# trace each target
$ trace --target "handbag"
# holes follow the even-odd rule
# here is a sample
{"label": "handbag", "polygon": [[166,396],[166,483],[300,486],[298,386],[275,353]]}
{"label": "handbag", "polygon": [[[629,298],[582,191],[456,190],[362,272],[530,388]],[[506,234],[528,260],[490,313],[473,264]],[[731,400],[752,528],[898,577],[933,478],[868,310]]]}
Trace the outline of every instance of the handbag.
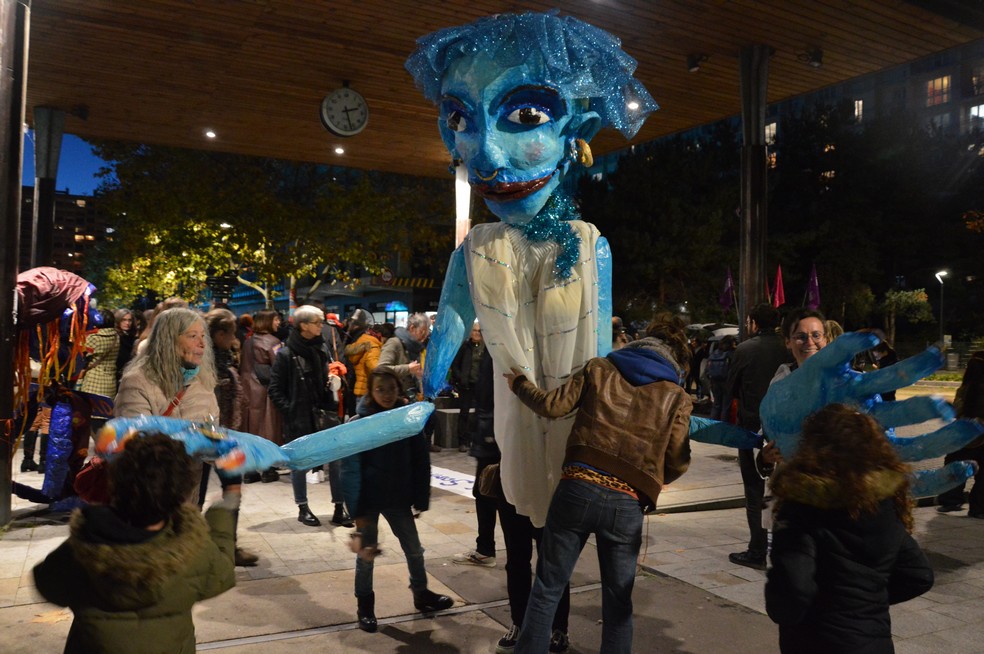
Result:
{"label": "handbag", "polygon": [[500,464],[495,463],[487,466],[483,469],[479,477],[478,485],[479,493],[483,496],[491,498],[499,498],[503,496],[500,472]]}
{"label": "handbag", "polygon": [[317,432],[337,426],[342,423],[341,422],[337,412],[316,407],[312,409],[314,426]]}
{"label": "handbag", "polygon": [[[318,432],[340,425],[341,421],[336,411],[313,406],[312,411],[312,420],[315,431]],[[311,391],[313,395],[316,395],[309,384],[308,379],[304,374],[304,369],[299,357],[295,353],[293,356],[301,383]]]}

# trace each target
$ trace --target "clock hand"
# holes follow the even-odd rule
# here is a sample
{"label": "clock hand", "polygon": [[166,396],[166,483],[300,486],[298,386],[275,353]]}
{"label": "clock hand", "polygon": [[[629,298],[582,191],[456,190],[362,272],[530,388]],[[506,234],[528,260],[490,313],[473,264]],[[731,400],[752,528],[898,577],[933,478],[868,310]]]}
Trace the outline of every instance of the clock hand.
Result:
{"label": "clock hand", "polygon": [[349,129],[353,129],[351,118],[348,112],[356,111],[356,108],[350,108],[346,106],[343,110],[346,116],[346,121],[347,119]]}

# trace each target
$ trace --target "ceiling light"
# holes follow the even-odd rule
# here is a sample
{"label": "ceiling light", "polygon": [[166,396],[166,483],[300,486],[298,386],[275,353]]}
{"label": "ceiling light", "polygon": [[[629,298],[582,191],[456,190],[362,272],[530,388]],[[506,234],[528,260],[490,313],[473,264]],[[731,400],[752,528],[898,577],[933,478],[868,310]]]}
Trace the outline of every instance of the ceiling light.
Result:
{"label": "ceiling light", "polygon": [[216,138],[216,134],[213,130],[209,129],[208,128],[205,132],[205,136],[210,139],[212,139]]}
{"label": "ceiling light", "polygon": [[334,149],[334,152],[339,155],[341,155],[345,153],[345,149],[339,146]]}
{"label": "ceiling light", "polygon": [[632,101],[627,104],[627,108],[632,111],[638,110],[640,105],[637,101]]}
{"label": "ceiling light", "polygon": [[707,55],[698,53],[696,54],[691,54],[687,56],[687,67],[689,72],[694,73],[698,72],[701,68],[702,63],[708,60]]}
{"label": "ceiling light", "polygon": [[823,64],[823,49],[816,47],[799,54],[797,58],[814,68],[820,68]]}

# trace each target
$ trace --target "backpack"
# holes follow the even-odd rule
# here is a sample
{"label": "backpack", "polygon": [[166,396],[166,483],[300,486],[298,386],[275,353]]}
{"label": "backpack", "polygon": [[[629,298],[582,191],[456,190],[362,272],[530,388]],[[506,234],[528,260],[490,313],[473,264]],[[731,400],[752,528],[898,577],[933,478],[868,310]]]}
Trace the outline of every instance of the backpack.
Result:
{"label": "backpack", "polygon": [[730,351],[716,350],[708,359],[706,372],[709,379],[713,381],[724,381],[727,379],[730,360]]}

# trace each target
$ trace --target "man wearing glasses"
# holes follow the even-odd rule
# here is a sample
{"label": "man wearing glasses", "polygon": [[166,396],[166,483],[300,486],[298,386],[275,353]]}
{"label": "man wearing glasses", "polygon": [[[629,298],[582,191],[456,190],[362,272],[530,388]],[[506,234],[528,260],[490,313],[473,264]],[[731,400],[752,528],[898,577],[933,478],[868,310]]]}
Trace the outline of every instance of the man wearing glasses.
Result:
{"label": "man wearing glasses", "polygon": [[[759,407],[778,368],[789,360],[789,353],[782,338],[776,331],[779,323],[779,312],[769,304],[759,304],[752,308],[747,317],[747,332],[750,336],[735,350],[725,386],[723,408],[726,416],[733,399],[737,399],[737,425],[752,431],[760,431]],[[747,551],[728,554],[732,563],[762,570],[766,569],[767,530],[762,527],[762,509],[765,484],[756,467],[754,450],[739,450],[739,462],[746,503],[746,513],[750,534]]]}

